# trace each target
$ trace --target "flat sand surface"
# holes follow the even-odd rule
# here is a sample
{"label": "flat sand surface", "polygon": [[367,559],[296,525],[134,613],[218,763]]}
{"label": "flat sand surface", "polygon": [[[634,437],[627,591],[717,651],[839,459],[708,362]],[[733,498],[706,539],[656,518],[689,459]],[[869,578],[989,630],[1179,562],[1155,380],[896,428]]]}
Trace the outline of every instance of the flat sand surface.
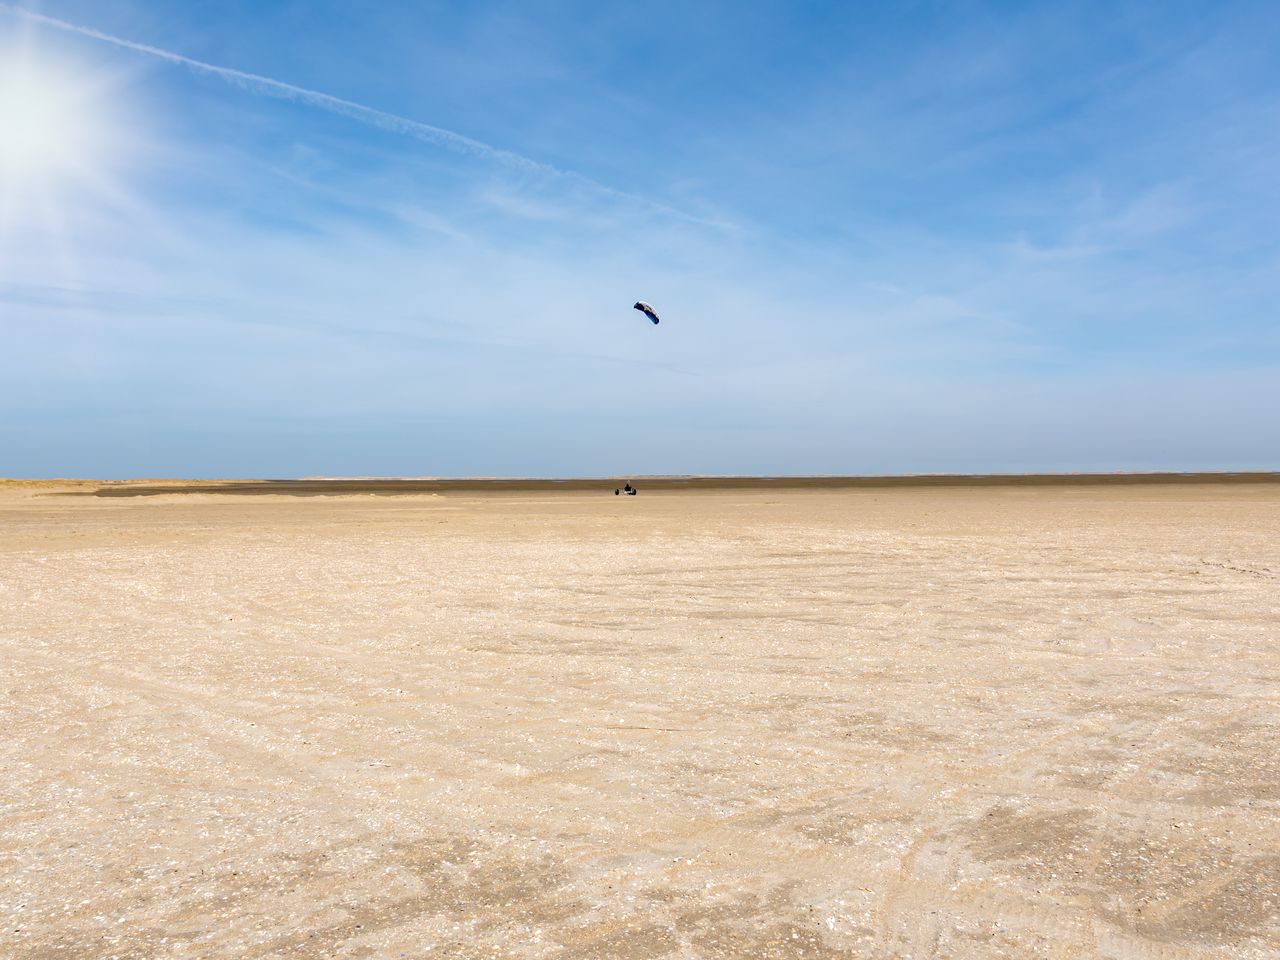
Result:
{"label": "flat sand surface", "polygon": [[136,497],[55,496],[55,486],[0,486],[0,957],[11,958],[519,957],[524,958],[1274,958],[1280,955],[1280,483],[796,490],[525,491],[293,497],[192,493]]}

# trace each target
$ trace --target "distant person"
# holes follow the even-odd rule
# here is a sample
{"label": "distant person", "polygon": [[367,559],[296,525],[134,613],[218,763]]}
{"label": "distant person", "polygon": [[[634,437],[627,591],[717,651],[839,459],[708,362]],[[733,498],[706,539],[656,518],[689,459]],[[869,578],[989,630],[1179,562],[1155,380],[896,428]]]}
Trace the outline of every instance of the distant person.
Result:
{"label": "distant person", "polygon": [[629,496],[633,496],[637,494],[637,490],[628,482],[624,485],[623,492]]}

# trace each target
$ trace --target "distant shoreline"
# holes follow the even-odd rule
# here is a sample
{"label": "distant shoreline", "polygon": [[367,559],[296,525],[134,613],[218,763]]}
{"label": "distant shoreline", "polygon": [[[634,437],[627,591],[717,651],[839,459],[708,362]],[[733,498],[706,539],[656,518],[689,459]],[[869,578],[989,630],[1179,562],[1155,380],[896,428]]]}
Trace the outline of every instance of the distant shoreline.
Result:
{"label": "distant shoreline", "polygon": [[44,489],[68,496],[124,497],[191,494],[318,496],[369,494],[385,496],[442,493],[589,492],[612,488],[629,480],[645,491],[781,490],[823,490],[922,487],[1078,486],[1208,484],[1280,484],[1280,472],[1249,472],[1033,473],[1027,474],[940,474],[841,476],[643,476],[583,478],[321,478],[249,480],[240,479],[210,480],[151,479],[112,481],[76,479],[0,479],[0,487]]}

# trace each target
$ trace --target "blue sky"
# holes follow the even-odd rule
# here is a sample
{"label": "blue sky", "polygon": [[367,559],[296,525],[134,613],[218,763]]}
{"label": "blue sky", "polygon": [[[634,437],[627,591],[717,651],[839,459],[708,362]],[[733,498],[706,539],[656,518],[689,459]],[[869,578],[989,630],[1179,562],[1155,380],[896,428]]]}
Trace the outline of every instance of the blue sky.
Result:
{"label": "blue sky", "polygon": [[[0,476],[560,475],[1280,468],[1280,18],[1272,4],[697,3],[184,3],[52,1],[0,6],[0,62],[74,91],[46,162],[0,175]],[[641,298],[664,316],[656,329],[629,307]],[[18,122],[0,112],[0,139]]]}

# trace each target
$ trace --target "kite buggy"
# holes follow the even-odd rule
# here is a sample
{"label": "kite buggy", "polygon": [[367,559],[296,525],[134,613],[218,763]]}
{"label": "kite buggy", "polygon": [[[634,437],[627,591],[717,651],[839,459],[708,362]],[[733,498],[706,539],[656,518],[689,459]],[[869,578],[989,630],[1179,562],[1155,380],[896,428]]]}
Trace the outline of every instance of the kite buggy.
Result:
{"label": "kite buggy", "polygon": [[[643,301],[638,301],[633,305],[633,309],[640,311],[655,325],[659,324],[659,317],[653,306]],[[625,494],[629,496],[633,496],[637,495],[637,489],[631,485],[629,481],[621,489],[615,488],[614,492],[615,496]]]}

